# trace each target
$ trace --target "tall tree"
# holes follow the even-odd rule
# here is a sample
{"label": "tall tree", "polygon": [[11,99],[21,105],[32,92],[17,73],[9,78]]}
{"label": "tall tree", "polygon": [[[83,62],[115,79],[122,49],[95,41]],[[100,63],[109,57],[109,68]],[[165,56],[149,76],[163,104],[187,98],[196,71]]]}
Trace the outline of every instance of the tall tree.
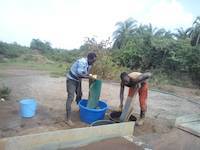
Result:
{"label": "tall tree", "polygon": [[162,28],[158,29],[159,28],[154,27],[150,24],[148,25],[141,25],[138,27],[136,33],[137,31],[137,35],[142,36],[148,35],[152,37],[154,36],[155,37],[161,37],[170,38],[172,37],[172,33],[170,31],[166,31],[166,30]]}
{"label": "tall tree", "polygon": [[114,41],[113,47],[116,48],[120,49],[125,41],[136,31],[137,26],[136,22],[137,24],[136,20],[134,20],[130,18],[125,21],[124,22],[120,22],[116,23],[117,28],[115,32],[113,33]]}
{"label": "tall tree", "polygon": [[138,34],[136,35],[142,36],[143,35],[147,35],[147,34],[151,36],[153,36],[155,33],[157,29],[158,28],[153,28],[153,26],[151,24],[147,25],[143,25],[141,24],[137,29],[136,33]]}
{"label": "tall tree", "polygon": [[188,34],[191,39],[191,45],[194,46],[198,46],[196,45],[200,44],[200,16],[198,16],[193,23],[193,26],[192,27],[188,29]]}
{"label": "tall tree", "polygon": [[39,39],[32,39],[32,40],[30,44],[30,48],[32,49],[36,49],[41,51],[42,52],[46,51],[47,50],[52,50],[51,43],[46,41],[44,42],[43,42]]}
{"label": "tall tree", "polygon": [[187,39],[188,37],[188,33],[187,35],[188,29],[184,30],[181,26],[180,28],[176,29],[177,33],[174,33],[174,36],[178,39]]}

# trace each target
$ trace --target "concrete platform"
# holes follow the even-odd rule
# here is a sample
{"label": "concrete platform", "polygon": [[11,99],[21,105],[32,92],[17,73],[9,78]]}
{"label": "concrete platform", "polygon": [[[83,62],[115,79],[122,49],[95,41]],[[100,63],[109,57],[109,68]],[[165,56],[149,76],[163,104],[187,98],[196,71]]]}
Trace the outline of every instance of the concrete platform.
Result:
{"label": "concrete platform", "polygon": [[70,148],[83,146],[91,143],[111,138],[118,137],[126,136],[130,136],[133,134],[135,122],[125,122],[123,123],[119,123],[107,125],[96,126],[92,127],[78,128],[65,130],[61,130],[48,132],[37,134],[31,134],[29,135],[12,137],[8,138],[0,139],[0,150],[54,150]]}
{"label": "concrete platform", "polygon": [[153,150],[199,150],[200,148],[200,138],[194,135],[179,129],[176,128],[171,131],[171,132],[164,134],[161,135],[157,134],[152,134],[136,138],[135,141],[138,140],[138,142],[143,143],[146,145],[150,145],[148,146]]}
{"label": "concrete platform", "polygon": [[180,117],[176,119],[175,126],[180,129],[191,133],[192,134],[197,136],[200,137],[200,114],[195,114],[193,115],[189,115]]}

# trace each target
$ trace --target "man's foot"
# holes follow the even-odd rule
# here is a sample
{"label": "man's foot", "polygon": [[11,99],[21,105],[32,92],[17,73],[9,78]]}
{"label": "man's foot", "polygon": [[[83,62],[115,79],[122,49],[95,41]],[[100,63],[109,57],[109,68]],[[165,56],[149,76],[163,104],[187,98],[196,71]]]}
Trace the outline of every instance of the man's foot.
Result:
{"label": "man's foot", "polygon": [[137,122],[136,120],[136,125],[138,126],[142,126],[144,123],[144,118],[140,118]]}
{"label": "man's foot", "polygon": [[73,128],[74,124],[71,120],[66,120],[65,123],[69,125],[71,128],[72,126]]}

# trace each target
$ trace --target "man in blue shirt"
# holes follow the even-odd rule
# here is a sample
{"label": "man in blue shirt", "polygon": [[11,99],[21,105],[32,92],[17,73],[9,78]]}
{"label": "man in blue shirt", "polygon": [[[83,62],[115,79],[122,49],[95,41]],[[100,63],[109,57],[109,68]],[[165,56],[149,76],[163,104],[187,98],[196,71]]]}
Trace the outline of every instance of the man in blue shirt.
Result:
{"label": "man in blue shirt", "polygon": [[67,78],[66,83],[67,91],[68,95],[66,105],[66,122],[69,126],[73,126],[73,122],[71,120],[71,105],[74,98],[74,94],[76,93],[76,103],[78,104],[81,99],[82,96],[81,83],[82,78],[91,78],[93,77],[89,76],[90,71],[93,64],[96,60],[96,56],[97,57],[95,53],[92,52],[87,55],[87,58],[81,58],[76,61],[71,67],[67,75]]}

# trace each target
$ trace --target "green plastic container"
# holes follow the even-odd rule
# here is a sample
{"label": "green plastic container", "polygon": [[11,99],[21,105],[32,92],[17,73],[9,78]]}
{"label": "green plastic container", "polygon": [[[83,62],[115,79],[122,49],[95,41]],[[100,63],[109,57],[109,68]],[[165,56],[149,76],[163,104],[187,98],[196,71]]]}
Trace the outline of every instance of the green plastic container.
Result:
{"label": "green plastic container", "polygon": [[98,109],[98,103],[101,91],[102,83],[102,81],[100,80],[94,80],[90,85],[89,91],[89,95],[87,107],[91,109]]}

